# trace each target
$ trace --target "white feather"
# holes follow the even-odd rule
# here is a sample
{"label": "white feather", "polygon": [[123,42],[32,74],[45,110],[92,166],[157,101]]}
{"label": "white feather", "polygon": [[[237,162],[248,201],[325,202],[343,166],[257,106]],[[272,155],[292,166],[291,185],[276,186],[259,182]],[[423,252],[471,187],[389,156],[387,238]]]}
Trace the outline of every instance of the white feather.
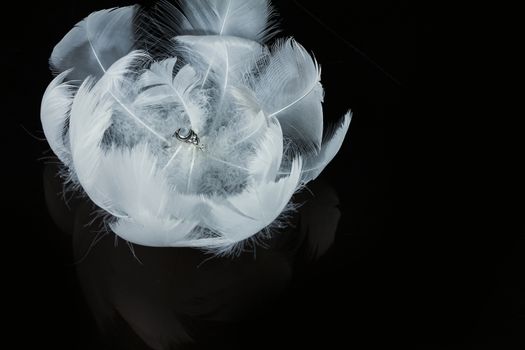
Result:
{"label": "white feather", "polygon": [[218,83],[223,89],[229,84],[238,82],[245,74],[249,73],[255,63],[261,56],[264,52],[264,47],[254,41],[236,37],[226,36],[179,36],[175,39],[178,45],[178,50],[186,60],[192,63],[195,67],[201,71],[205,72],[203,84],[210,77],[210,73],[215,73],[220,77]]}
{"label": "white feather", "polygon": [[222,239],[226,239],[224,245],[230,246],[252,236],[272,223],[281,213],[289,202],[292,195],[298,189],[302,165],[302,161],[300,157],[293,161],[289,176],[283,177],[279,180],[275,181],[282,157],[282,133],[278,122],[273,122],[264,138],[260,142],[257,153],[250,164],[250,172],[252,176],[252,180],[246,189],[238,195],[234,195],[222,200],[210,200],[211,214],[205,218],[203,225],[220,234]]}
{"label": "white feather", "polygon": [[133,28],[132,21],[137,9],[136,5],[122,8],[116,8],[95,12],[79,23],[55,46],[50,59],[50,64],[58,73],[74,67],[73,72],[69,75],[71,79],[83,80],[89,76],[99,77],[115,62],[129,53],[134,45]]}
{"label": "white feather", "polygon": [[71,70],[67,70],[58,75],[50,84],[46,90],[43,97],[41,107],[41,120],[45,136],[52,150],[65,165],[69,165],[71,158],[69,147],[64,138],[74,95],[76,92],[76,87],[68,83],[64,83],[64,80]]}
{"label": "white feather", "polygon": [[275,27],[271,22],[273,11],[267,0],[198,0],[196,1],[183,1],[182,6],[183,12],[188,21],[184,30],[198,34],[235,36],[262,42],[268,39],[273,33]]}
{"label": "white feather", "polygon": [[105,180],[107,174],[100,171],[101,162],[104,158],[104,152],[102,148],[102,140],[105,133],[111,124],[111,118],[114,110],[115,98],[111,91],[117,80],[128,72],[129,67],[136,59],[137,55],[128,55],[112,65],[102,79],[95,83],[95,78],[90,77],[81,85],[75,97],[71,110],[69,133],[73,168],[78,180],[90,198],[100,207],[115,216],[124,215],[116,209],[114,202],[101,185]]}
{"label": "white feather", "polygon": [[184,114],[189,120],[192,129],[197,132],[201,131],[206,121],[204,106],[200,105],[203,101],[199,101],[192,97],[193,90],[198,86],[200,79],[196,72],[190,65],[184,65],[173,78],[173,73],[177,62],[177,58],[172,58],[159,62],[155,62],[151,66],[140,78],[139,85],[145,90],[135,99],[135,104],[143,106],[152,106],[167,103],[174,102],[180,105]]}
{"label": "white feather", "polygon": [[251,176],[256,183],[263,182],[275,181],[283,158],[283,135],[279,123],[273,119],[264,137],[258,142],[258,151],[256,155],[252,160],[249,166]]}
{"label": "white feather", "polygon": [[158,170],[155,158],[145,143],[130,150],[112,150],[105,155],[102,169],[104,178],[108,180],[105,184],[105,192],[111,197],[115,204],[127,216],[111,224],[112,230],[123,238],[134,243],[152,246],[168,246],[184,238],[197,226],[197,222],[174,216],[170,210],[171,197],[175,195],[170,190],[165,177]]}
{"label": "white feather", "polygon": [[230,92],[236,106],[242,112],[244,117],[243,119],[244,125],[236,130],[238,134],[236,139],[232,146],[235,147],[244,143],[249,142],[260,135],[268,125],[268,120],[261,108],[254,94],[251,90],[244,87],[239,88],[232,88]]}
{"label": "white feather", "polygon": [[324,141],[320,153],[312,156],[305,165],[305,169],[303,169],[302,182],[305,183],[315,180],[332,160],[339,151],[341,147],[350,125],[352,117],[352,113],[348,112],[344,117],[340,124],[332,134],[327,136]]}
{"label": "white feather", "polygon": [[285,137],[290,138],[299,149],[318,150],[321,145],[323,125],[322,110],[323,90],[320,84],[320,69],[316,62],[301,45],[297,44],[292,38],[275,44],[272,53],[262,74],[253,83],[255,93],[268,117],[277,117],[282,127]]}
{"label": "white feather", "polygon": [[180,11],[178,7],[166,0],[158,0],[153,6],[146,9],[139,9],[136,18],[137,25],[135,34],[137,43],[137,49],[141,49],[147,51],[155,60],[163,60],[175,56],[173,40],[177,35],[191,34],[183,28],[191,27],[184,14]]}
{"label": "white feather", "polygon": [[101,80],[106,92],[110,95],[123,114],[129,119],[136,124],[138,128],[142,130],[150,136],[161,142],[168,142],[167,138],[163,135],[161,131],[157,131],[153,126],[148,124],[140,114],[134,107],[133,102],[136,96],[134,87],[135,83],[132,77],[143,63],[150,60],[150,56],[141,51],[133,51],[118,61],[114,63],[104,75]]}
{"label": "white feather", "polygon": [[72,165],[71,169],[86,193],[96,205],[105,210],[113,215],[122,215],[115,212],[112,206],[111,199],[102,191],[98,189],[99,173],[100,164],[104,154],[101,145],[104,133],[110,125],[111,121],[112,109],[113,101],[102,93],[100,89],[95,83],[93,78],[88,78],[80,87],[74,101],[71,112],[69,133],[72,159]]}
{"label": "white feather", "polygon": [[271,224],[282,212],[299,186],[302,163],[301,158],[296,158],[293,162],[289,176],[282,178],[276,182],[267,180],[249,187],[245,191],[238,195],[232,196],[227,199],[228,205],[222,204],[214,205],[212,209],[213,216],[209,219],[208,225],[220,233],[232,243],[237,243],[252,236]]}

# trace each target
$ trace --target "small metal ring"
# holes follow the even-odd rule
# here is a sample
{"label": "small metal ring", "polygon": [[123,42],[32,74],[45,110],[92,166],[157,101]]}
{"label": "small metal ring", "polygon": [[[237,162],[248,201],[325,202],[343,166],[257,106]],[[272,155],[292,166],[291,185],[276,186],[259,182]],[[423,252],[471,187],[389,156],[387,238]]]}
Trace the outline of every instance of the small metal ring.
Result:
{"label": "small metal ring", "polygon": [[187,129],[185,130],[189,130],[187,136],[185,136],[181,135],[181,131],[185,128],[180,128],[175,132],[174,136],[179,140],[183,142],[192,144],[196,146],[198,146],[200,142],[200,140],[196,133],[192,130],[191,129]]}

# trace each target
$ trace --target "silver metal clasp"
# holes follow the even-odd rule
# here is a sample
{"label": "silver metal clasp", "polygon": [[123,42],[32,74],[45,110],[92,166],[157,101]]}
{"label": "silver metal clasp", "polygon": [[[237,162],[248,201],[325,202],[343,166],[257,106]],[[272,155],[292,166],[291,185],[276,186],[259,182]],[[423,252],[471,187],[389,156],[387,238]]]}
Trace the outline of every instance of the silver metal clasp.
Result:
{"label": "silver metal clasp", "polygon": [[178,140],[195,146],[202,150],[204,150],[204,145],[200,145],[200,139],[196,133],[191,129],[183,127],[181,128],[180,128],[175,132],[173,136],[175,136]]}

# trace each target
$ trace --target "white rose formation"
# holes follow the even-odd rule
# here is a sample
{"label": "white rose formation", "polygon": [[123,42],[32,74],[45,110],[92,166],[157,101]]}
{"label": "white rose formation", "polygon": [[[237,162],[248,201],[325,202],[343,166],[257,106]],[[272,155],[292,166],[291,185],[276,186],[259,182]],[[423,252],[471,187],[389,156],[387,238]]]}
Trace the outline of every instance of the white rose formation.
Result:
{"label": "white rose formation", "polygon": [[134,6],[95,12],[74,27],[55,48],[51,57],[51,66],[58,74],[48,87],[42,101],[41,118],[44,131],[51,148],[64,165],[70,182],[84,191],[95,204],[107,214],[108,227],[122,238],[136,244],[164,247],[194,247],[226,253],[258,233],[283,224],[279,217],[294,206],[289,202],[296,191],[319,175],[340,149],[352,116],[347,114],[333,132],[323,138],[323,89],[320,83],[320,68],[308,52],[292,39],[278,39],[271,46],[267,44],[276,31],[272,21],[273,12],[267,0],[185,0],[177,7],[164,2],[153,10],[146,11]]}

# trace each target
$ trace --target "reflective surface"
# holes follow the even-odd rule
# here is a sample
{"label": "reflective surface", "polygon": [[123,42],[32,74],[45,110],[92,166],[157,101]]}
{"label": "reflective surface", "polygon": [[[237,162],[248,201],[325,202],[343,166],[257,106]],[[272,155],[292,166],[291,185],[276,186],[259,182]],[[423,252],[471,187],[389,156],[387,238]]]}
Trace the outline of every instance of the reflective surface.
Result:
{"label": "reflective surface", "polygon": [[75,267],[82,291],[98,329],[102,343],[125,348],[131,346],[138,349],[171,349],[188,344],[198,345],[213,342],[224,345],[235,339],[232,327],[260,317],[287,291],[296,271],[322,257],[330,248],[333,243],[340,216],[337,196],[332,188],[322,183],[317,183],[309,189],[315,196],[307,192],[298,195],[295,200],[303,204],[291,219],[289,228],[276,231],[272,237],[250,247],[238,257],[215,257],[194,249],[164,248],[152,248],[129,244],[103,229],[101,218],[94,218],[93,203],[86,198],[74,198],[68,201],[63,197],[61,179],[56,175],[58,167],[49,165],[44,171],[44,186],[48,210],[59,228],[71,237]]}

